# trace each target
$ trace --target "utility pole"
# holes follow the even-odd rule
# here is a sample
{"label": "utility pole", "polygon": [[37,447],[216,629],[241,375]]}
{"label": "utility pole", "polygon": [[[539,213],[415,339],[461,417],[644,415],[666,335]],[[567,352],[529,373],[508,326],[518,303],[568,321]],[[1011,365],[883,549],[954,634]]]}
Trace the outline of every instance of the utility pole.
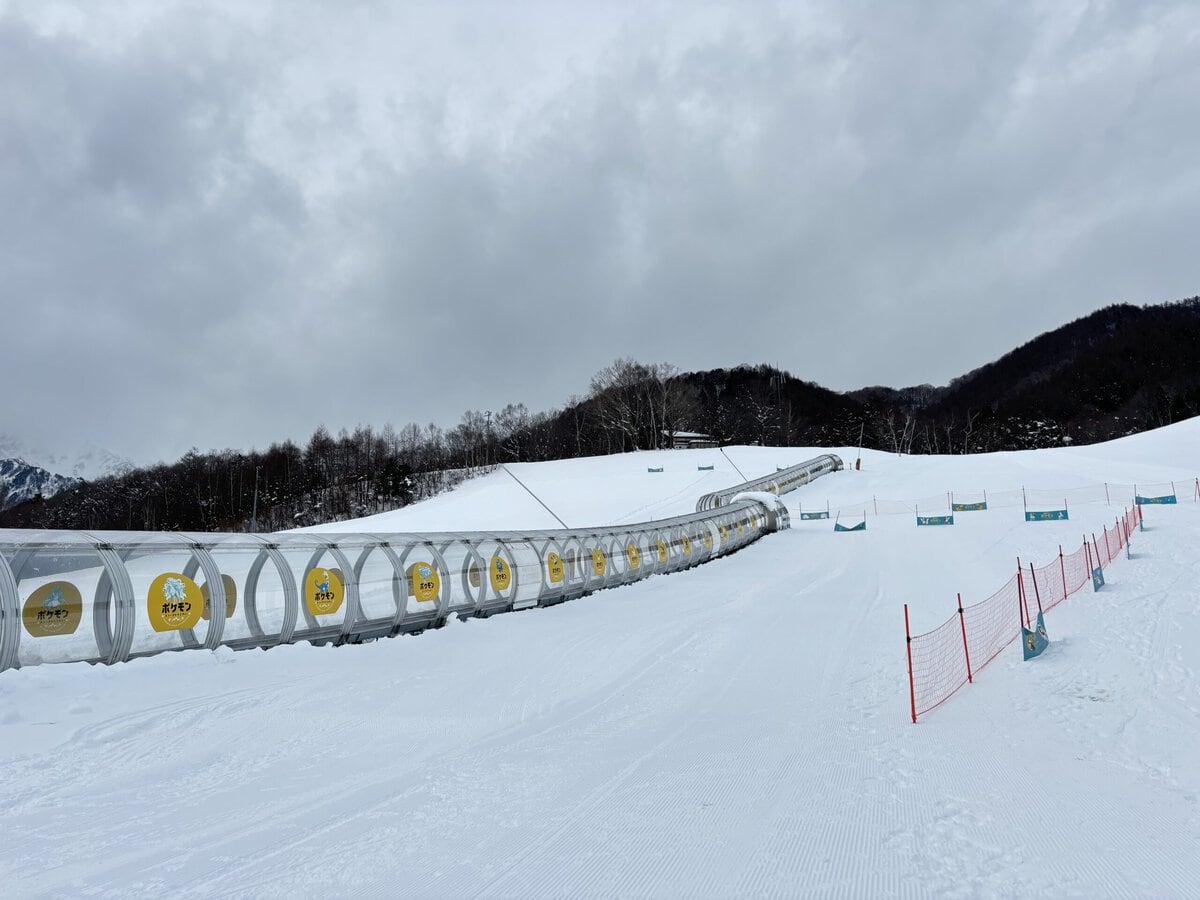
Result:
{"label": "utility pole", "polygon": [[486,412],[485,421],[486,419],[486,427],[484,465],[485,467],[490,464],[492,437],[491,423],[492,413],[490,410]]}
{"label": "utility pole", "polygon": [[261,466],[255,465],[255,479],[252,508],[251,533],[257,533],[258,529],[257,522],[257,506],[259,483],[259,473]]}

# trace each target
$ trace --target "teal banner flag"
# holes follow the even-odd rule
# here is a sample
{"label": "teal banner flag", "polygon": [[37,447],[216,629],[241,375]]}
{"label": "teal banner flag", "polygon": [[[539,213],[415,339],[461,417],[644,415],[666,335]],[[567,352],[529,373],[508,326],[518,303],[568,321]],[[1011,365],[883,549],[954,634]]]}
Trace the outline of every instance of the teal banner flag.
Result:
{"label": "teal banner flag", "polygon": [[981,511],[987,509],[987,501],[973,503],[952,503],[952,509],[954,512],[967,511]]}
{"label": "teal banner flag", "polygon": [[1045,629],[1043,615],[1039,610],[1035,629],[1031,631],[1022,626],[1023,659],[1027,661],[1041,654],[1050,643]]}
{"label": "teal banner flag", "polygon": [[1152,505],[1173,504],[1177,504],[1177,498],[1175,494],[1155,497],[1148,497],[1136,496],[1135,500],[1138,505]]}
{"label": "teal banner flag", "polygon": [[1025,521],[1029,522],[1038,521],[1069,520],[1068,509],[1060,510],[1025,511]]}
{"label": "teal banner flag", "polygon": [[698,465],[697,468],[698,471],[714,471],[714,465],[703,466]]}
{"label": "teal banner flag", "polygon": [[821,511],[819,512],[801,512],[800,515],[801,520],[812,520],[829,519],[829,511]]}
{"label": "teal banner flag", "polygon": [[835,523],[835,532],[865,531],[867,527],[866,520],[854,526],[846,526],[839,523]]}
{"label": "teal banner flag", "polygon": [[1094,591],[1098,592],[1100,588],[1104,586],[1105,582],[1102,568],[1099,566],[1093,569],[1092,576]]}
{"label": "teal banner flag", "polygon": [[661,473],[665,470],[661,467],[655,468],[651,467],[647,468],[648,473]]}
{"label": "teal banner flag", "polygon": [[954,521],[953,515],[943,515],[939,516],[917,516],[917,526],[930,526],[953,525]]}

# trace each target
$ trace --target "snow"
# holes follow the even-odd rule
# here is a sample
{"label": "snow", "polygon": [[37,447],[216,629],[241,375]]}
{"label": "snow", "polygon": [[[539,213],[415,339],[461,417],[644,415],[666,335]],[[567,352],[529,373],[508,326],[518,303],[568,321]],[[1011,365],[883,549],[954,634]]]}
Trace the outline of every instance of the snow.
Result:
{"label": "snow", "polygon": [[[863,470],[831,473],[787,496],[793,527],[714,563],[565,603],[361,646],[165,654],[112,667],[45,665],[0,673],[0,806],[4,810],[0,884],[5,897],[62,894],[320,896],[732,896],[752,894],[873,896],[1194,896],[1200,883],[1200,504],[1193,501],[1200,419],[1103,445],[964,457],[906,457],[863,451]],[[1051,647],[1027,664],[1015,642],[954,698],[914,726],[909,722],[901,604],[910,604],[915,632],[938,625],[963,601],[982,599],[1011,576],[1018,557],[1040,565],[1122,513],[1133,483],[1161,485],[1176,480],[1181,504],[1146,508],[1147,532],[1134,534],[1132,559],[1114,560],[1101,593],[1079,592],[1046,615]],[[663,517],[689,511],[701,494],[742,480],[717,450],[646,453],[511,467],[570,526]],[[428,502],[339,528],[358,531],[552,527],[554,519],[502,470]],[[953,528],[915,528],[910,501],[985,491],[1003,501],[984,512],[960,513]],[[748,478],[809,458],[821,449],[726,448]],[[1023,522],[1020,488],[1052,496],[1074,489],[1069,522]],[[868,531],[834,534],[831,521],[801,521],[796,510],[823,508],[867,506]],[[1112,486],[1107,506],[1095,486]]]}

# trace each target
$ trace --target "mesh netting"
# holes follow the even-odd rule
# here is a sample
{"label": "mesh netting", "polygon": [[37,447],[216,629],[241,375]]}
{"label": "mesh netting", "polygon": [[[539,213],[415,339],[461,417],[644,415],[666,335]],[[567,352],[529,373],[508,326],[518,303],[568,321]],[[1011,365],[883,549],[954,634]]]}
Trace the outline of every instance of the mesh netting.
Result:
{"label": "mesh netting", "polygon": [[1105,529],[1104,536],[1104,542],[1109,562],[1115,558],[1121,548],[1121,543],[1120,536],[1116,529]]}
{"label": "mesh netting", "polygon": [[1074,593],[1084,587],[1091,580],[1091,573],[1088,567],[1089,560],[1086,547],[1082,544],[1076,551],[1063,557],[1063,572],[1066,583],[1068,595]]}
{"label": "mesh netting", "polygon": [[1063,582],[1063,569],[1059,559],[1055,558],[1049,563],[1039,568],[1034,567],[1032,584],[1027,584],[1026,589],[1031,613],[1035,611],[1039,600],[1042,611],[1048,611],[1066,598]]}
{"label": "mesh netting", "polygon": [[1090,583],[1093,566],[1109,564],[1125,546],[1141,519],[1141,508],[1133,505],[1093,542],[1087,539],[1072,553],[1064,554],[1060,547],[1059,556],[1042,566],[1027,566],[987,599],[962,609],[962,619],[955,615],[933,630],[912,637],[910,641],[914,718],[931,710],[947,700],[968,681],[968,654],[970,673],[977,674],[1019,635],[1025,612],[1020,602],[1023,583],[1029,616],[1035,616],[1039,597],[1042,610],[1047,611]]}
{"label": "mesh netting", "polygon": [[946,700],[969,680],[961,628],[956,615],[930,632],[912,637],[910,645],[912,664],[914,707],[917,715],[927,712]]}
{"label": "mesh netting", "polygon": [[980,671],[1006,646],[1018,636],[1020,619],[1018,578],[1015,574],[1006,584],[984,601],[964,608],[964,620],[967,636],[967,644],[971,651],[974,672]]}
{"label": "mesh netting", "polygon": [[[971,671],[976,675],[1019,635],[1024,613],[1020,601],[1023,581],[1030,617],[1036,615],[1038,596],[1044,612],[1090,583],[1094,552],[1103,555],[1111,549],[1111,559],[1125,545],[1124,530],[1135,528],[1140,512],[1135,508],[1116,520],[1114,528],[1108,529],[1092,551],[1086,542],[1071,554],[1063,554],[1044,565],[1011,577],[1007,583],[985,600],[963,608],[961,625],[956,614],[931,631],[912,637],[910,644],[912,656],[912,683],[915,714],[919,716],[944,702],[968,681],[967,655],[969,651]],[[966,647],[962,639],[965,628]]]}

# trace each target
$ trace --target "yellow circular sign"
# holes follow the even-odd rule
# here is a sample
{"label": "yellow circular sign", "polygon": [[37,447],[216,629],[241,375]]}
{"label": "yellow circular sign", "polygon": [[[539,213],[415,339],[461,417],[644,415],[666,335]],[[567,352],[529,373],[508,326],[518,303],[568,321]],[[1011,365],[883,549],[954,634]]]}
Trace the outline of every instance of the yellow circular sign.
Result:
{"label": "yellow circular sign", "polygon": [[719,525],[719,530],[721,539],[721,543],[724,544],[728,542],[728,531],[725,524]]}
{"label": "yellow circular sign", "polygon": [[665,564],[668,560],[668,549],[667,545],[663,539],[659,538],[657,542],[657,551],[660,564]]}
{"label": "yellow circular sign", "polygon": [[409,595],[414,597],[417,602],[431,602],[436,601],[440,592],[440,576],[436,568],[427,562],[419,561],[410,565],[406,573],[406,579],[408,583]]}
{"label": "yellow circular sign", "polygon": [[489,576],[492,587],[497,593],[501,593],[508,589],[512,583],[511,571],[507,559],[497,554],[492,557],[489,569]]}
{"label": "yellow circular sign", "polygon": [[712,551],[713,547],[713,538],[710,531],[706,530],[703,536],[703,542],[707,551]]}
{"label": "yellow circular sign", "polygon": [[79,591],[73,584],[63,581],[56,581],[44,585],[34,591],[25,603],[22,613],[22,621],[27,632],[34,637],[42,637],[73,634],[82,619],[82,599]]}
{"label": "yellow circular sign", "polygon": [[690,556],[692,552],[692,543],[688,535],[684,534],[682,537],[682,548],[684,556]]}
{"label": "yellow circular sign", "polygon": [[305,597],[306,607],[311,615],[329,615],[338,612],[344,600],[344,591],[340,569],[332,568],[328,569],[319,567],[309,571],[305,580]]}
{"label": "yellow circular sign", "polygon": [[626,549],[626,553],[630,568],[637,571],[640,567],[640,551],[633,543],[629,543]]}
{"label": "yellow circular sign", "polygon": [[160,632],[193,629],[200,621],[205,600],[200,589],[192,579],[180,573],[163,573],[152,582],[147,595],[147,613],[153,630]]}
{"label": "yellow circular sign", "polygon": [[550,582],[556,584],[561,583],[564,579],[564,566],[562,558],[556,552],[551,552],[547,554],[547,565]]}
{"label": "yellow circular sign", "polygon": [[596,577],[603,577],[606,571],[607,563],[606,555],[601,547],[595,547],[591,554],[594,573]]}
{"label": "yellow circular sign", "polygon": [[[236,609],[237,599],[237,590],[236,583],[230,575],[222,574],[221,578],[225,594],[225,619],[231,619]],[[210,619],[210,609],[211,603],[209,586],[206,581],[200,588],[203,601],[202,619],[206,621]]]}

